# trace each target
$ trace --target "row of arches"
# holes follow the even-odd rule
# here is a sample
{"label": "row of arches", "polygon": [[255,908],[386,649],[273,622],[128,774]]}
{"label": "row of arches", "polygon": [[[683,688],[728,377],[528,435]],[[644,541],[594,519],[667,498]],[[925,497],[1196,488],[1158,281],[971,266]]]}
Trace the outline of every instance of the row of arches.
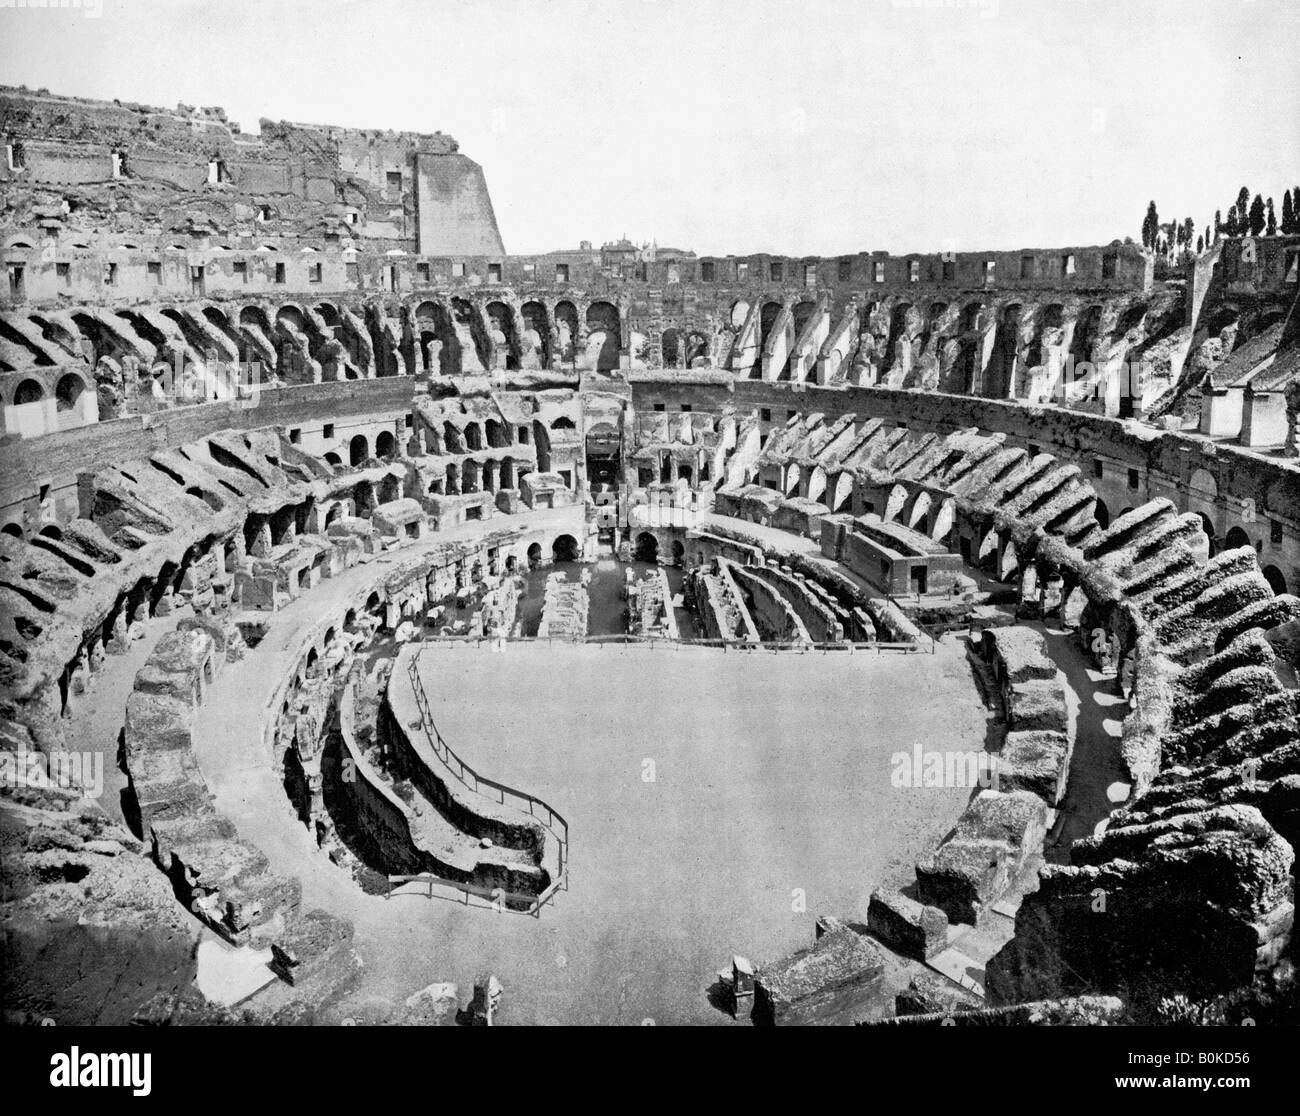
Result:
{"label": "row of arches", "polygon": [[47,312],[27,314],[31,335],[0,318],[0,335],[29,357],[32,367],[49,367],[82,357],[98,368],[104,360],[121,371],[128,363],[156,371],[157,363],[174,364],[178,359],[204,377],[217,364],[259,365],[267,378],[289,384],[425,373],[448,375],[482,372],[493,368],[548,367],[554,362],[573,363],[582,355],[601,368],[617,368],[624,335],[620,310],[614,303],[599,299],[583,305],[563,298],[552,305],[536,299],[515,306],[498,298],[484,302],[456,297],[401,305],[393,317],[382,301],[372,300],[351,307],[337,302],[252,303],[236,308],[217,303]]}

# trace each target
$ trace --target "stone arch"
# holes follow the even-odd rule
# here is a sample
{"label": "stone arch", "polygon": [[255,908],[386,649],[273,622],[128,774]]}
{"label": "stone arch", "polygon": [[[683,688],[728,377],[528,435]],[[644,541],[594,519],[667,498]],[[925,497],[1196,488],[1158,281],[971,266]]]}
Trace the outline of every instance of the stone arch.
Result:
{"label": "stone arch", "polygon": [[397,454],[397,439],[391,430],[383,430],[375,438],[375,456],[386,461],[392,461]]}
{"label": "stone arch", "polygon": [[683,343],[683,362],[686,368],[692,368],[697,360],[707,360],[709,355],[709,345],[708,338],[702,333],[696,330],[692,330],[686,334]]}
{"label": "stone arch", "polygon": [[[759,344],[758,349],[761,355],[766,349],[767,343],[777,320],[781,313],[784,306],[779,301],[769,300],[762,305],[759,317]],[[762,375],[761,360],[756,360],[754,367],[751,371],[751,376],[758,378]]]}
{"label": "stone arch", "polygon": [[533,334],[538,348],[539,360],[543,367],[548,367],[551,362],[552,354],[550,318],[543,302],[536,300],[531,300],[521,304],[520,313],[524,332]]}
{"label": "stone arch", "polygon": [[1211,557],[1215,555],[1217,548],[1214,523],[1209,515],[1202,511],[1197,513],[1201,522],[1203,532],[1206,537],[1208,545],[1208,556]]}
{"label": "stone arch", "polygon": [[1092,353],[1098,338],[1103,311],[1102,305],[1092,304],[1081,309],[1076,317],[1071,338],[1070,354],[1075,364],[1092,362]]}
{"label": "stone arch", "polygon": [[634,560],[651,563],[656,563],[658,559],[658,540],[651,532],[642,532],[636,536],[633,556]]}
{"label": "stone arch", "polygon": [[943,540],[947,538],[954,528],[956,520],[956,502],[951,498],[946,498],[941,503],[938,511],[935,515],[930,534],[935,540]]}
{"label": "stone arch", "polygon": [[1254,544],[1245,530],[1240,525],[1235,525],[1227,531],[1224,542],[1225,548],[1229,550],[1244,547],[1254,548]]}
{"label": "stone arch", "polygon": [[352,466],[359,466],[369,459],[369,442],[364,434],[356,434],[349,441],[349,461]]}
{"label": "stone arch", "polygon": [[889,373],[902,363],[898,358],[899,344],[906,334],[909,314],[913,308],[913,304],[905,299],[901,299],[891,308],[890,313],[887,339],[882,362],[882,373]]}
{"label": "stone arch", "polygon": [[1017,301],[1004,306],[999,314],[985,379],[985,397],[1004,399],[1013,396],[1019,369],[1020,343],[1020,318],[1024,307]]}
{"label": "stone arch", "polygon": [[1288,593],[1288,588],[1284,573],[1275,565],[1271,564],[1262,568],[1262,573],[1275,595],[1279,596]]}
{"label": "stone arch", "polygon": [[28,377],[19,382],[12,397],[14,406],[21,406],[41,402],[45,397],[45,387],[40,381],[32,377]]}
{"label": "stone arch", "polygon": [[572,363],[575,359],[579,333],[579,322],[577,309],[573,302],[568,300],[562,300],[556,303],[554,313],[555,325],[560,351],[557,355],[562,362]]}
{"label": "stone arch", "polygon": [[86,388],[86,383],[80,375],[74,372],[69,372],[61,376],[57,382],[55,391],[57,411],[68,412],[74,410]]}
{"label": "stone arch", "polygon": [[848,471],[843,471],[836,478],[831,506],[833,512],[840,513],[848,512],[851,508],[854,486],[854,475]]}
{"label": "stone arch", "polygon": [[510,369],[517,369],[519,365],[518,341],[513,310],[509,305],[499,300],[493,300],[488,303],[485,310],[489,326],[493,333],[500,336],[500,342],[493,336],[493,341],[498,344],[504,343],[506,348],[505,357],[505,368]]}
{"label": "stone arch", "polygon": [[931,497],[929,492],[923,491],[917,495],[908,518],[907,527],[924,531],[924,525],[931,506]]}
{"label": "stone arch", "polygon": [[496,419],[488,418],[484,422],[485,435],[488,448],[497,449],[506,447],[510,444],[508,427]]}
{"label": "stone arch", "polygon": [[1087,596],[1081,586],[1076,586],[1066,597],[1062,606],[1062,620],[1066,627],[1077,629],[1080,625],[1084,611],[1088,603]]}
{"label": "stone arch", "polygon": [[548,473],[551,469],[550,437],[549,431],[543,422],[535,420],[533,424],[533,439],[538,471]]}
{"label": "stone arch", "polygon": [[820,466],[815,466],[810,473],[808,482],[807,497],[812,500],[820,501],[828,488],[829,479],[824,469]]}
{"label": "stone arch", "polygon": [[789,462],[786,468],[783,491],[787,498],[793,498],[799,495],[802,471],[799,465],[794,462]]}
{"label": "stone arch", "polygon": [[678,367],[682,356],[681,337],[679,331],[675,328],[670,328],[663,331],[661,338],[661,363],[664,368]]}
{"label": "stone arch", "polygon": [[577,561],[579,557],[579,543],[573,535],[565,533],[556,537],[552,544],[552,557],[555,562],[568,562]]}
{"label": "stone arch", "polygon": [[462,454],[466,452],[465,442],[461,431],[449,420],[443,423],[443,443],[446,454]]}
{"label": "stone arch", "polygon": [[959,346],[958,369],[961,390],[970,394],[974,394],[978,385],[983,352],[983,335],[980,329],[980,317],[984,306],[978,301],[972,301],[962,307],[959,325]]}
{"label": "stone arch", "polygon": [[607,370],[619,367],[619,354],[621,346],[620,316],[617,307],[606,301],[595,301],[588,306],[586,313],[586,323],[588,331],[588,352],[594,351],[596,370]]}
{"label": "stone arch", "polygon": [[1011,579],[1019,569],[1019,558],[1014,542],[1008,542],[1002,550],[1000,555],[998,576],[1000,580],[1007,581]]}
{"label": "stone arch", "polygon": [[888,496],[885,509],[882,518],[887,521],[897,520],[902,512],[908,500],[908,491],[904,486],[896,484],[892,487]]}

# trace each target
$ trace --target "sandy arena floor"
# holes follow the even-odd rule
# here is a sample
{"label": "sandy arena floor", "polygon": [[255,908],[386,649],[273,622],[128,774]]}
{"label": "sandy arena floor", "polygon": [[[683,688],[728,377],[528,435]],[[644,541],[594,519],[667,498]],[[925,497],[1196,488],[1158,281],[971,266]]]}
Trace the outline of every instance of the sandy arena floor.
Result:
{"label": "sandy arena floor", "polygon": [[[510,1022],[721,1022],[727,1018],[708,1006],[704,991],[733,951],[760,963],[812,942],[817,914],[864,918],[871,889],[910,881],[913,863],[951,827],[971,793],[968,789],[898,789],[891,784],[891,756],[920,742],[925,749],[978,749],[987,723],[960,644],[949,639],[936,654],[746,653],[663,645],[656,648],[512,644],[503,652],[445,644],[424,651],[420,667],[440,731],[463,758],[484,774],[539,795],[569,819],[571,845],[571,884],[537,920],[404,895],[386,904],[393,914],[436,927],[434,951],[497,973],[508,991]],[[394,926],[394,937],[370,963],[376,979],[397,960],[389,951],[415,945]],[[445,970],[442,978],[467,982],[471,974]]]}

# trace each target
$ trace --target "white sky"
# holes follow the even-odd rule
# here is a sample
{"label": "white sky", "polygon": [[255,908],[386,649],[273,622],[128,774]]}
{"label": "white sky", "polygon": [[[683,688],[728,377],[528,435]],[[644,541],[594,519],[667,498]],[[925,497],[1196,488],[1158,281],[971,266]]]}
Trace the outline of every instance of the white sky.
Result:
{"label": "white sky", "polygon": [[0,81],[95,98],[221,106],[250,133],[259,117],[452,134],[483,165],[508,251],[539,252],[627,236],[712,254],[967,250],[1102,243],[1139,232],[1148,199],[1156,199],[1162,219],[1192,215],[1200,229],[1246,185],[1281,204],[1283,190],[1300,182],[1300,4],[1291,0],[950,0],[952,7],[926,7],[932,0],[216,0],[81,0],[103,8],[98,19],[83,11],[0,7]]}

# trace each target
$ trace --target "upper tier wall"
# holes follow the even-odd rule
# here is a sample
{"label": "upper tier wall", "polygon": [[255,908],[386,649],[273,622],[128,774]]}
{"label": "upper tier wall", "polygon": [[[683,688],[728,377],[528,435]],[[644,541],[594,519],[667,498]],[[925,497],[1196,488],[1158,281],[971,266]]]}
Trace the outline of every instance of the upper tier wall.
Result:
{"label": "upper tier wall", "polygon": [[462,154],[451,136],[261,121],[261,136],[247,136],[217,108],[178,107],[175,111],[137,104],[107,103],[0,87],[0,132],[4,135],[5,157],[0,163],[0,191],[11,224],[44,237],[63,230],[72,236],[109,229],[127,239],[182,236],[189,248],[194,234],[320,237],[340,233],[387,248],[397,245],[426,252],[504,252],[481,167]]}

